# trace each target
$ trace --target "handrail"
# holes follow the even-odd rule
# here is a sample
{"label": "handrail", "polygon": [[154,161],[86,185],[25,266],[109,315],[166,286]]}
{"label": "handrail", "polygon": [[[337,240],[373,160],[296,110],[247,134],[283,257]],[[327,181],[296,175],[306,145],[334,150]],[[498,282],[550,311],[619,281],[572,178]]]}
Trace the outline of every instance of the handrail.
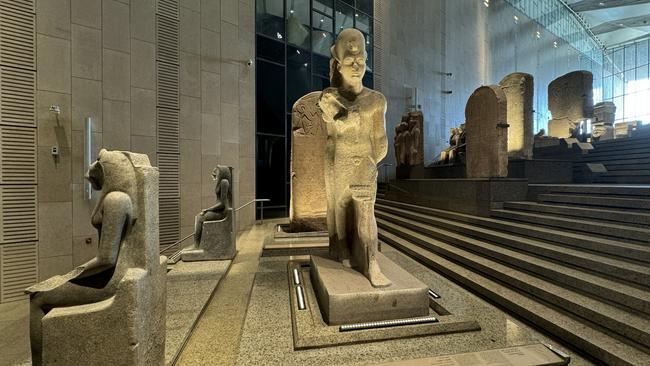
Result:
{"label": "handrail", "polygon": [[[263,202],[268,202],[271,200],[269,199],[254,199],[249,202],[243,205],[238,208],[234,209],[235,212],[255,202],[262,202],[261,209],[261,223],[263,223]],[[194,231],[192,233],[183,238],[164,248],[159,251],[160,255],[161,254],[178,245],[189,238],[194,235]]]}
{"label": "handrail", "polygon": [[264,217],[263,214],[264,206],[264,202],[269,202],[272,200],[268,199],[254,199],[234,210],[235,212],[255,202],[261,202],[261,208],[260,206],[261,213],[260,224],[263,224]]}
{"label": "handrail", "polygon": [[389,166],[393,166],[393,164],[387,163],[381,163],[377,168],[378,170],[382,168],[383,166],[384,170],[384,177],[385,183],[388,187],[389,183],[389,179],[387,169]]}

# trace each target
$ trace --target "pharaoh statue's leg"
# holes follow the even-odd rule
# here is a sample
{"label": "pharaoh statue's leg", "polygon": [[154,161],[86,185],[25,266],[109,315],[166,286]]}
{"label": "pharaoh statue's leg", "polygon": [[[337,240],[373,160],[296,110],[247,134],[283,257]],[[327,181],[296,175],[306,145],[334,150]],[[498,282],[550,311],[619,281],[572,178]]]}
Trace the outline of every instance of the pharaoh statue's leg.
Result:
{"label": "pharaoh statue's leg", "polygon": [[341,197],[335,206],[335,223],[337,239],[337,258],[345,267],[351,267],[350,260],[350,254],[349,242],[352,237],[350,228],[353,228],[348,221],[354,216],[350,213],[351,203],[348,198]]}
{"label": "pharaoh statue's leg", "polygon": [[356,220],[358,240],[355,242],[362,247],[353,252],[359,253],[362,257],[355,257],[355,259],[364,273],[371,283],[373,287],[386,287],[391,285],[391,281],[382,273],[377,261],[376,255],[378,250],[378,237],[376,220],[374,214],[374,199],[366,198],[354,198],[353,202]]}
{"label": "pharaoh statue's leg", "polygon": [[32,365],[42,365],[42,319],[51,308],[73,306],[91,303],[100,301],[107,297],[104,290],[80,286],[70,283],[65,283],[64,285],[45,292],[39,292],[31,295],[30,300],[30,338],[32,361]]}
{"label": "pharaoh statue's leg", "polygon": [[194,237],[195,247],[199,247],[201,239],[203,223],[206,221],[211,221],[219,219],[219,215],[208,210],[205,214],[199,213],[195,218],[195,228]]}

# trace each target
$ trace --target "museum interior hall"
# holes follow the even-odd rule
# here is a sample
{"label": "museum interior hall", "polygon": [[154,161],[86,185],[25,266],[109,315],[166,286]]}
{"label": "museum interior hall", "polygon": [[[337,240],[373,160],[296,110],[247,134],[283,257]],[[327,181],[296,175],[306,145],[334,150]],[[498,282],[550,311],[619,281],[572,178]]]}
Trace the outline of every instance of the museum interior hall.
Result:
{"label": "museum interior hall", "polygon": [[0,0],[0,366],[194,366],[268,366],[345,365],[420,366],[650,366],[650,0]]}

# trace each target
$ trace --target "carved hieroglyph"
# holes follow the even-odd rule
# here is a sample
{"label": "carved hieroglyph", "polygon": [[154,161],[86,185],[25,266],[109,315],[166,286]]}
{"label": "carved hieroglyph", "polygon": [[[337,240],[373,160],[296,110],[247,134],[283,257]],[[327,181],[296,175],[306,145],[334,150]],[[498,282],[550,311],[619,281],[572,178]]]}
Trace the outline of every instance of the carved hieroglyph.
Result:
{"label": "carved hieroglyph", "polygon": [[291,168],[290,225],[292,232],[311,231],[326,231],[326,224],[327,200],[325,192],[324,169],[324,159],[326,139],[326,129],[317,103],[322,92],[312,92],[300,98],[293,106],[292,113]]}
{"label": "carved hieroglyph", "polygon": [[101,189],[102,193],[90,219],[99,234],[98,253],[96,257],[65,275],[54,277],[26,289],[30,296],[30,333],[33,364],[89,365],[94,364],[137,365],[160,365],[164,364],[166,292],[166,258],[159,256],[158,213],[158,169],[151,166],[147,155],[118,151],[107,151],[102,149],[97,160],[88,171],[87,178],[95,189]]}
{"label": "carved hieroglyph", "polygon": [[507,98],[507,102],[508,144],[508,154],[509,158],[520,159],[532,159],[533,153],[533,98],[534,88],[532,75],[525,73],[516,72],[508,75],[501,80],[500,85],[503,89]]}
{"label": "carved hieroglyph", "polygon": [[548,122],[548,132],[549,136],[562,138],[575,137],[582,122],[593,117],[593,76],[591,72],[583,70],[568,73],[552,81],[548,87],[548,104],[552,119]]}
{"label": "carved hieroglyph", "polygon": [[508,156],[507,151],[508,142],[507,122],[507,101],[506,94],[500,86],[496,85],[478,87],[470,97],[465,108],[467,142],[466,146],[467,178],[480,178],[507,177]]}

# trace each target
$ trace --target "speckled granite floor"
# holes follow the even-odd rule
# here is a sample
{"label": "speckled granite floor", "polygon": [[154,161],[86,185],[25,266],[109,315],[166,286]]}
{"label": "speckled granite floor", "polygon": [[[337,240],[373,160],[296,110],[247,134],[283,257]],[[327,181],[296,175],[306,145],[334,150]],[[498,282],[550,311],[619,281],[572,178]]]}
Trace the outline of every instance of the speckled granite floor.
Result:
{"label": "speckled granite floor", "polygon": [[[173,266],[167,277],[168,291],[166,322],[167,331],[166,336],[165,358],[168,365],[179,350],[197,318],[222,276],[227,271],[231,261],[186,262],[179,262]],[[30,365],[28,326],[28,301],[24,300],[0,305],[0,366],[19,365]]]}
{"label": "speckled granite floor", "polygon": [[[538,342],[550,343],[562,349],[567,349],[502,312],[502,311],[392,248],[384,244],[383,253],[395,262],[424,282],[441,295],[445,307],[455,314],[463,314],[477,319],[482,327],[481,331],[457,334],[441,335],[343,346],[328,348],[294,351],[291,330],[291,325],[286,268],[287,257],[265,258],[261,259],[251,294],[246,320],[244,324],[236,365],[358,365],[417,358],[527,344]],[[572,365],[593,365],[588,361],[583,359],[568,350],[572,357]]]}

